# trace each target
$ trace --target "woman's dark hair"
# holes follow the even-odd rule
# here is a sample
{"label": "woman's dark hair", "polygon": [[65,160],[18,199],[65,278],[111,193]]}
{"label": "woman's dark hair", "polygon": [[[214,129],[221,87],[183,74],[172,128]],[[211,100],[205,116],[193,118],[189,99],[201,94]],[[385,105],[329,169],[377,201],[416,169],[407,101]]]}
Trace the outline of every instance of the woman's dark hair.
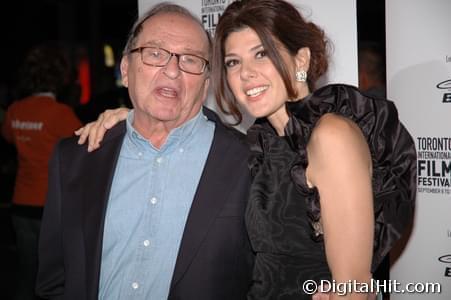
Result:
{"label": "woman's dark hair", "polygon": [[43,44],[33,47],[28,53],[19,70],[18,87],[18,94],[22,97],[41,92],[50,92],[58,95],[70,79],[73,70],[66,54],[60,46],[50,43],[48,44]]}
{"label": "woman's dark hair", "polygon": [[221,17],[216,28],[213,48],[212,69],[212,83],[218,106],[223,113],[234,116],[237,125],[242,121],[242,115],[238,108],[235,98],[227,82],[227,77],[224,65],[224,45],[229,34],[247,28],[253,29],[259,37],[270,59],[281,76],[287,90],[288,98],[296,99],[297,94],[292,82],[293,74],[289,74],[288,69],[277,49],[279,43],[288,50],[291,55],[295,56],[300,48],[309,47],[311,54],[307,83],[311,91],[314,89],[314,85],[318,78],[326,72],[328,65],[327,42],[324,31],[313,23],[307,21],[292,4],[282,0],[237,0],[229,5]]}

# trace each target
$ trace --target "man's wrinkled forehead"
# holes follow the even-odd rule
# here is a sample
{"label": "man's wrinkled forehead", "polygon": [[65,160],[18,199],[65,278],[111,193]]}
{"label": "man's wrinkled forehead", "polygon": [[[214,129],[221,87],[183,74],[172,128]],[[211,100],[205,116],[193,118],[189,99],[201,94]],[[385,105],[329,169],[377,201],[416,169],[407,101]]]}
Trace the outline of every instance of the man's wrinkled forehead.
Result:
{"label": "man's wrinkled forehead", "polygon": [[142,29],[137,39],[146,44],[152,43],[158,46],[164,47],[166,43],[177,43],[178,46],[183,49],[198,52],[200,51],[207,55],[209,54],[209,40],[206,32],[203,28],[202,25],[192,18],[179,13],[170,12],[168,13],[161,13],[151,17],[142,23]]}

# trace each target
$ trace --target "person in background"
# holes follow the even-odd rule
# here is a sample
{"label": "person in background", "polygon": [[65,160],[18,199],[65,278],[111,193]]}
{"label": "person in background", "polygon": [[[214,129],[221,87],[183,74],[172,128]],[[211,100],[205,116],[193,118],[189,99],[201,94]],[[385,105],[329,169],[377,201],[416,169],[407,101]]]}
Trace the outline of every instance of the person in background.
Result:
{"label": "person in background", "polygon": [[46,198],[48,179],[48,163],[53,148],[59,139],[73,135],[73,131],[81,126],[81,123],[69,106],[58,102],[58,96],[68,82],[71,70],[70,63],[61,49],[55,45],[47,44],[42,44],[31,49],[24,60],[19,73],[19,81],[18,92],[25,97],[12,103],[6,113],[2,128],[3,137],[9,142],[16,146],[18,157],[18,166],[12,202],[12,220],[16,236],[19,265],[17,269],[17,285],[14,299],[36,299],[34,291],[38,261],[37,249],[42,213]]}
{"label": "person in background", "polygon": [[[342,84],[335,84],[316,89],[315,81],[326,72],[328,64],[327,40],[322,30],[316,25],[306,20],[292,4],[281,0],[245,0],[232,2],[223,13],[216,28],[213,51],[211,79],[219,107],[223,113],[234,116],[238,123],[241,119],[240,107],[245,109],[258,120],[247,132],[251,152],[248,163],[252,180],[245,218],[250,241],[256,257],[251,284],[247,295],[248,299],[311,299],[311,295],[302,285],[312,280],[319,284],[324,280],[343,284],[349,282],[369,285],[373,272],[398,238],[403,234],[413,215],[416,185],[416,153],[413,139],[398,119],[396,108],[392,102],[365,96],[357,88]],[[104,131],[117,121],[125,117],[124,110],[102,114],[98,121],[79,131],[81,144],[90,135],[90,150],[98,148]],[[368,299],[375,294],[347,290],[345,295],[339,295],[339,290],[330,294],[330,299]]]}
{"label": "person in background", "polygon": [[385,57],[383,49],[377,42],[364,41],[359,43],[358,52],[358,60],[359,82],[359,88],[369,96],[384,99],[386,98],[386,78]]}

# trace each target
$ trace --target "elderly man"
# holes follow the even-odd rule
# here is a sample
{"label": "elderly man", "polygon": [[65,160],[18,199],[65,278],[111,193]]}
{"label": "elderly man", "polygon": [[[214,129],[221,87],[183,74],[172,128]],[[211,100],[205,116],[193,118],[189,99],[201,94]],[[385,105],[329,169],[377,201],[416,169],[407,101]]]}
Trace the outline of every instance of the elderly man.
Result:
{"label": "elderly man", "polygon": [[48,198],[44,213],[39,249],[40,257],[37,292],[43,298],[72,299],[243,299],[250,284],[253,259],[245,229],[243,216],[250,183],[246,164],[248,151],[237,132],[222,125],[216,115],[202,106],[207,94],[209,82],[208,74],[209,40],[200,22],[182,7],[170,4],[160,4],[143,15],[132,28],[121,63],[121,72],[134,106],[126,121],[108,132],[99,151],[88,153],[74,138],[63,140],[57,147],[51,160]]}

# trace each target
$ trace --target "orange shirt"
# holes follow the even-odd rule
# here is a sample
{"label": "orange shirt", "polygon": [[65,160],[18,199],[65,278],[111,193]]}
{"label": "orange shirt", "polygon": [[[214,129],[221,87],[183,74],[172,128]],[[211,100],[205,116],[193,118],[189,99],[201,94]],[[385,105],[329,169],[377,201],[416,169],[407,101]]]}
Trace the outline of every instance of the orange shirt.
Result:
{"label": "orange shirt", "polygon": [[81,127],[81,123],[69,106],[59,103],[50,96],[38,95],[34,95],[13,103],[9,108],[6,114],[3,125],[2,132],[6,140],[16,145],[18,156],[18,169],[16,179],[13,199],[13,203],[18,205],[43,206],[45,203],[48,181],[48,164],[53,148],[59,139],[71,136],[74,130]]}

